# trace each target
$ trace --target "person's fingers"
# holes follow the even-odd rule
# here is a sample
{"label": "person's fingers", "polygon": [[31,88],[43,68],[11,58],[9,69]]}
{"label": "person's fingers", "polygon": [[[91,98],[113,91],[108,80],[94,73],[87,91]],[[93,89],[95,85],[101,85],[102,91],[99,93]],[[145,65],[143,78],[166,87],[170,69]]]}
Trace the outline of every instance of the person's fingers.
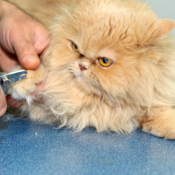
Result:
{"label": "person's fingers", "polygon": [[3,91],[1,87],[0,88],[0,116],[1,116],[5,113],[7,109],[7,105],[5,96]]}
{"label": "person's fingers", "polygon": [[21,35],[18,35],[18,37],[13,39],[13,45],[14,49],[16,52],[16,54],[18,58],[18,60],[21,65],[24,69],[37,69],[39,67],[40,63],[40,61],[37,54],[32,41],[29,39],[28,39]]}
{"label": "person's fingers", "polygon": [[7,100],[7,104],[16,108],[20,108],[22,106],[22,102],[19,101],[12,98],[11,97],[10,95],[7,95],[6,100]]}
{"label": "person's fingers", "polygon": [[17,58],[13,55],[10,54],[6,51],[0,46],[0,67],[2,70],[2,71],[6,72],[10,72],[13,68],[17,66],[18,64]]}

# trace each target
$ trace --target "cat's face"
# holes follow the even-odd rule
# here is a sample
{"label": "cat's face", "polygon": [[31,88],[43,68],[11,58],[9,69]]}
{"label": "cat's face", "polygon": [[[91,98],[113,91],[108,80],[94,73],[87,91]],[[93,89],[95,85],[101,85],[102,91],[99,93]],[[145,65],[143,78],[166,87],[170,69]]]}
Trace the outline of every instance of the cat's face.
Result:
{"label": "cat's face", "polygon": [[[47,63],[51,70],[56,70],[64,67],[72,76],[71,81],[75,81],[78,88],[87,93],[103,94],[104,91],[115,96],[126,96],[130,92],[135,93],[136,90],[143,90],[148,83],[151,85],[153,78],[151,70],[157,63],[160,57],[159,53],[159,48],[155,46],[155,42],[161,35],[162,31],[159,29],[161,25],[160,21],[157,20],[155,14],[152,12],[142,4],[137,2],[139,4],[135,7],[128,7],[127,3],[121,3],[112,1],[107,3],[107,1],[102,3],[94,0],[91,3],[83,2],[76,8],[74,13],[69,15],[61,22],[53,27],[53,40],[51,44],[52,50],[50,63]],[[139,11],[138,5],[141,9]]]}

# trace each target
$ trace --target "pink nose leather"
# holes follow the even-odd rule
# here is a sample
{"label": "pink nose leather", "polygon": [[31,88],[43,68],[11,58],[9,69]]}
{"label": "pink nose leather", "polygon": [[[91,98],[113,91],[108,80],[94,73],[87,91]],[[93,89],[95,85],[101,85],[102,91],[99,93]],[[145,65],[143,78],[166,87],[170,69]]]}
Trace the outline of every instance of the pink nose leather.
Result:
{"label": "pink nose leather", "polygon": [[88,69],[84,66],[80,64],[79,63],[79,67],[81,71],[87,70]]}

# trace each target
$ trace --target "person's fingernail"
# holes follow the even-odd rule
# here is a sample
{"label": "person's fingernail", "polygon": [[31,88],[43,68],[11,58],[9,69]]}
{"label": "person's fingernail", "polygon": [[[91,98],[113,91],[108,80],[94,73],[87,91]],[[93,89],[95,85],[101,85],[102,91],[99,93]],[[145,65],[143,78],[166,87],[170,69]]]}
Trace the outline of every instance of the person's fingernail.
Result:
{"label": "person's fingernail", "polygon": [[28,63],[39,62],[39,58],[38,58],[34,56],[27,56],[24,58],[24,62]]}

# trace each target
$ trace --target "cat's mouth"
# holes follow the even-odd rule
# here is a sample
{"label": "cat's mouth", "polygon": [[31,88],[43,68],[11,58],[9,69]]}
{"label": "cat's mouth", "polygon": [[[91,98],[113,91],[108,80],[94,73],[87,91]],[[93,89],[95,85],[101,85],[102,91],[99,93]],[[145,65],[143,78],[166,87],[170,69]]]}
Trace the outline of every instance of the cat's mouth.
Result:
{"label": "cat's mouth", "polygon": [[82,81],[88,83],[88,82],[83,72],[84,71],[75,71],[74,70],[73,75],[77,80],[77,81],[82,83]]}
{"label": "cat's mouth", "polygon": [[45,90],[44,91],[45,87],[44,83],[38,83],[40,84],[36,84],[37,88],[37,90],[36,91],[32,93],[33,101],[40,104],[44,104],[44,101],[43,97],[40,93],[40,92],[44,92]]}
{"label": "cat's mouth", "polygon": [[83,73],[80,72],[79,74],[75,75],[77,79],[77,80],[82,82],[82,80],[86,82],[88,82]]}

